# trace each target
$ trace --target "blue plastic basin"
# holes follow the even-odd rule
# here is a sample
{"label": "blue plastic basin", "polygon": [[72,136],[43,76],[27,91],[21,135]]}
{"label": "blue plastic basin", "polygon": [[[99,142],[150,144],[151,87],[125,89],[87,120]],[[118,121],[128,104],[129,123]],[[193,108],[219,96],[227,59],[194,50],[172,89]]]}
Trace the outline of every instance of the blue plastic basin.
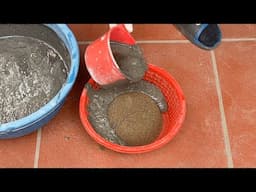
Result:
{"label": "blue plastic basin", "polygon": [[14,138],[26,135],[35,131],[43,126],[51,120],[58,112],[64,103],[67,96],[75,82],[78,73],[79,67],[79,51],[78,44],[72,32],[66,24],[44,24],[48,27],[54,31],[63,42],[68,50],[70,55],[71,61],[70,70],[66,81],[55,97],[50,100],[47,104],[42,107],[37,111],[25,117],[18,120],[2,124],[0,124],[0,139]]}

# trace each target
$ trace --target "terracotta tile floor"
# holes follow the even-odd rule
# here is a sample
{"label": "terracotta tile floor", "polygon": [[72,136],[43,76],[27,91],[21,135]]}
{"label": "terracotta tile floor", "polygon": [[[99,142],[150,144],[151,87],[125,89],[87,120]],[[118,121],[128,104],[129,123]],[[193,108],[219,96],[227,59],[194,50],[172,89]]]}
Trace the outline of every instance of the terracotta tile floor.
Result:
{"label": "terracotta tile floor", "polygon": [[180,131],[171,142],[160,149],[149,153],[134,155],[119,154],[98,145],[85,131],[80,121],[78,107],[80,95],[84,85],[89,77],[83,61],[83,54],[87,45],[105,32],[109,27],[105,24],[69,24],[79,42],[81,53],[80,71],[76,82],[63,107],[56,117],[40,130],[30,135],[16,139],[0,141],[0,167],[57,167],[64,168],[83,167],[87,168],[152,167],[161,167],[168,168],[179,167],[190,168],[197,167],[201,168],[210,167],[256,167],[256,94],[255,90],[256,84],[255,76],[256,72],[256,24],[221,24],[223,40],[220,46],[215,51],[205,51],[196,47],[186,40],[178,30],[171,24],[135,24],[132,34],[144,51],[147,61],[165,69],[179,82],[185,94],[187,105],[186,119]]}

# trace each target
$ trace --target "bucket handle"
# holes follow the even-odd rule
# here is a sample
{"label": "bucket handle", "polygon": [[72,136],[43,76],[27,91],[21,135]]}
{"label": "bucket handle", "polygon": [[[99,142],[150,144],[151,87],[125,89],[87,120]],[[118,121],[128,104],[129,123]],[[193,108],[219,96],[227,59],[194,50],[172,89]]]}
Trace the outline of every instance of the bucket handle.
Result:
{"label": "bucket handle", "polygon": [[119,25],[121,27],[128,31],[130,33],[134,32],[133,31],[133,24],[109,24],[109,27],[110,29],[114,27]]}

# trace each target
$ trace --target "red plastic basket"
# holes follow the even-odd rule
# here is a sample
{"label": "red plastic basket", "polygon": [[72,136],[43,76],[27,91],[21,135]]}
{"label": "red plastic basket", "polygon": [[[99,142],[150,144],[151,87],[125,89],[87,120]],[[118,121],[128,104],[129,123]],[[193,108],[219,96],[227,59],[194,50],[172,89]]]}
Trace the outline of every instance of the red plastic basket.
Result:
{"label": "red plastic basket", "polygon": [[[106,140],[95,131],[89,121],[87,117],[88,113],[87,110],[87,106],[89,101],[87,95],[87,91],[84,87],[80,100],[80,117],[83,125],[85,129],[92,138],[98,143],[106,147],[107,148],[117,152],[124,153],[132,154],[141,153],[152,151],[161,147],[168,143],[177,133],[181,127],[185,117],[186,109],[185,99],[182,91],[179,85],[174,78],[170,76],[168,72],[156,66],[149,64],[148,67],[149,67],[143,79],[152,83],[158,87],[162,92],[167,102],[168,106],[167,112],[163,113],[163,125],[162,130],[159,136],[155,141],[150,144],[145,145],[141,146],[123,146],[116,144],[110,142]],[[95,89],[99,85],[92,79],[90,79],[89,82]]]}

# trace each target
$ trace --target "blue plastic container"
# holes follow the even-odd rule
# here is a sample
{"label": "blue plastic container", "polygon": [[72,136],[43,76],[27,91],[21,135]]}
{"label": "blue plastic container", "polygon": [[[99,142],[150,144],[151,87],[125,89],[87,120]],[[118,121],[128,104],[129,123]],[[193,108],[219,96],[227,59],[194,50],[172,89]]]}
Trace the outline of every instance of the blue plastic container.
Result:
{"label": "blue plastic container", "polygon": [[78,44],[72,32],[66,24],[44,24],[48,27],[54,31],[63,42],[67,48],[69,52],[71,60],[70,71],[67,78],[65,83],[55,97],[49,101],[46,105],[42,107],[37,111],[25,117],[18,120],[3,124],[0,124],[0,139],[13,138],[23,136],[33,132],[43,126],[51,120],[58,112],[64,103],[67,96],[75,82],[78,73],[79,67],[79,51]]}
{"label": "blue plastic container", "polygon": [[207,50],[212,50],[216,48],[221,42],[222,36],[221,30],[218,24],[175,24],[175,25],[186,38],[192,43],[198,47]]}

